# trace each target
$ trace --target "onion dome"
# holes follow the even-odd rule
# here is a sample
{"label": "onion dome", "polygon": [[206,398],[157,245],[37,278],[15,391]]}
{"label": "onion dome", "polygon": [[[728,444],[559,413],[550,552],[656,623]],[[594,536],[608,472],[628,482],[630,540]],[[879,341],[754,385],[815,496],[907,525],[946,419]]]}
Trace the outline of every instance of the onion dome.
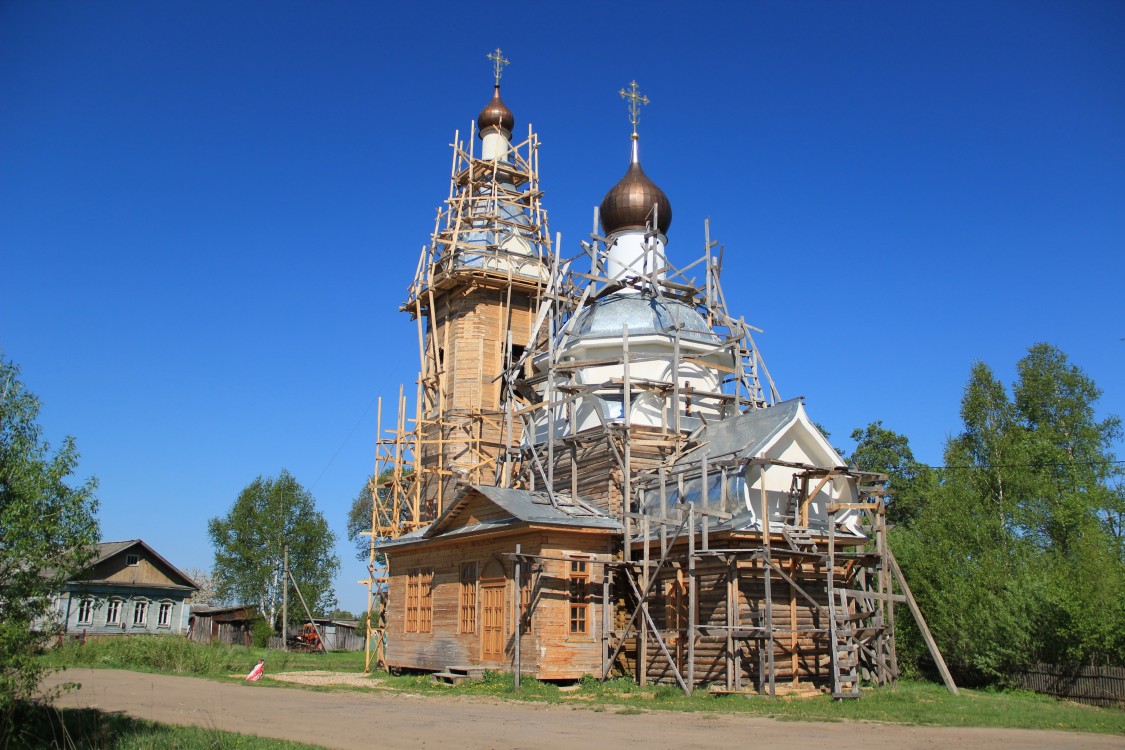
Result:
{"label": "onion dome", "polygon": [[636,141],[634,141],[634,151],[632,160],[624,177],[606,194],[601,203],[600,216],[604,233],[608,236],[623,229],[646,229],[646,221],[656,205],[659,233],[666,235],[670,226],[672,215],[671,204],[666,195],[643,171],[636,153]]}
{"label": "onion dome", "polygon": [[501,99],[499,82],[494,87],[494,95],[492,99],[479,114],[477,119],[478,131],[478,136],[482,138],[491,129],[498,129],[505,137],[510,138],[514,124],[514,116],[511,111]]}

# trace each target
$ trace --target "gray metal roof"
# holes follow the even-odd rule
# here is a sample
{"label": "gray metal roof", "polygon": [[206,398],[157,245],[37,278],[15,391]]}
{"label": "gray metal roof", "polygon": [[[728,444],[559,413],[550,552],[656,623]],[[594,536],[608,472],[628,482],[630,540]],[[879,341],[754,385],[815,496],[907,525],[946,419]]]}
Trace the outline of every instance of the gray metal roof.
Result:
{"label": "gray metal roof", "polygon": [[698,435],[699,447],[681,457],[676,463],[683,464],[697,462],[705,455],[709,458],[748,458],[758,456],[773,438],[797,418],[801,401],[798,397],[765,408],[752,410],[737,416],[708,423]]}
{"label": "gray metal roof", "polygon": [[[563,493],[555,493],[554,505],[546,492],[478,485],[471,485],[443,515],[432,524],[380,545],[380,549],[416,543],[425,539],[449,538],[524,524],[536,524],[580,528],[603,529],[609,531],[621,531],[622,527],[619,521],[586,502]],[[508,517],[468,525],[445,530],[474,490],[508,513]]]}
{"label": "gray metal roof", "polygon": [[571,498],[569,494],[554,492],[555,503],[552,504],[550,497],[545,491],[534,491],[478,485],[474,485],[472,489],[479,491],[518,520],[533,523],[540,523],[613,529],[621,529],[620,523],[594,506],[577,498]]}

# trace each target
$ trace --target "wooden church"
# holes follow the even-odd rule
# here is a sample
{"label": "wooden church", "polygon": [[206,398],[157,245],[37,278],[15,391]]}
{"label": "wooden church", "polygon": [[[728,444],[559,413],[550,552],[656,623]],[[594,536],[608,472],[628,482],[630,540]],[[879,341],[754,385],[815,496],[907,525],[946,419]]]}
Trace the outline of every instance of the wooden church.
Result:
{"label": "wooden church", "polygon": [[392,669],[488,668],[546,680],[631,674],[639,681],[768,693],[809,686],[856,698],[862,679],[882,684],[895,679],[895,604],[908,599],[885,539],[883,478],[849,469],[810,419],[801,400],[780,400],[747,324],[726,309],[716,245],[704,224],[704,256],[680,270],[668,252],[672,203],[640,166],[638,108],[648,102],[634,83],[622,90],[632,125],[630,157],[624,175],[595,209],[595,231],[572,258],[552,244],[540,200],[537,135],[515,138],[516,119],[499,95],[504,58],[493,52],[495,89],[464,143],[456,137],[450,191],[403,308],[417,321],[422,366],[412,415],[400,393],[396,424],[379,440],[371,548],[372,594],[383,599],[376,660]]}

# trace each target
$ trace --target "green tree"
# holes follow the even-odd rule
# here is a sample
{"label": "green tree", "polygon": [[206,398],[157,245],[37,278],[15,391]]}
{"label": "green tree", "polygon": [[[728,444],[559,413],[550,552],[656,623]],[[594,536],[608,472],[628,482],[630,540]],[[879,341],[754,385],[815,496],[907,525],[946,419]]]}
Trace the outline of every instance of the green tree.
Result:
{"label": "green tree", "polygon": [[353,500],[348,513],[346,525],[347,539],[353,543],[357,560],[365,562],[369,560],[370,548],[370,533],[372,529],[372,515],[374,498],[373,487],[375,477],[373,475],[366,480]]}
{"label": "green tree", "polygon": [[[920,500],[891,535],[891,543],[948,663],[964,680],[989,682],[1034,659],[1076,664],[1093,661],[1125,664],[1125,569],[1120,538],[1122,500],[1119,467],[1111,447],[1121,433],[1117,418],[1096,419],[1094,405],[1101,392],[1091,379],[1054,347],[1039,343],[1019,362],[1011,395],[986,364],[974,363],[961,402],[962,431],[948,440],[937,482],[910,486]],[[906,456],[903,443],[869,427],[856,452],[895,478],[911,473],[893,467]],[[899,655],[923,658],[906,627],[906,646]]]}
{"label": "green tree", "polygon": [[[210,519],[208,526],[214,550],[213,577],[218,596],[229,603],[256,603],[263,617],[273,626],[277,627],[282,598],[284,548],[288,545],[290,570],[313,614],[324,614],[336,605],[332,582],[340,564],[334,552],[335,538],[324,518],[317,509],[313,496],[284,469],[276,479],[259,477],[242,490],[227,515]],[[295,622],[303,619],[296,597],[291,596],[290,619]]]}
{"label": "green tree", "polygon": [[1096,418],[1095,405],[1102,393],[1093,380],[1055,347],[1037,343],[1017,365],[1017,380],[1013,388],[1015,409],[1024,431],[1025,451],[1028,461],[1026,491],[1021,504],[1022,530],[1041,549],[1038,570],[1043,579],[1046,604],[1040,621],[1039,654],[1044,659],[1075,663],[1092,661],[1125,663],[1125,575],[1120,532],[1122,511],[1121,470],[1111,447],[1123,435],[1118,417]]}
{"label": "green tree", "polygon": [[[895,525],[889,540],[950,668],[964,680],[975,682],[993,680],[1028,656],[1033,598],[1026,589],[1026,555],[1021,553],[1019,539],[1011,533],[1012,502],[1010,488],[1015,482],[1002,462],[1010,458],[1009,441],[1014,411],[1003,387],[984,363],[975,363],[961,401],[962,432],[947,441],[944,463],[961,469],[938,472],[915,460],[906,437],[887,429],[879,421],[851,434],[858,445],[851,458],[860,468],[888,474],[889,518]],[[901,626],[898,654],[906,667],[924,665],[928,653],[911,621]]]}
{"label": "green tree", "polygon": [[[373,474],[364,482],[349,508],[346,525],[348,540],[353,543],[357,561],[368,561],[370,552],[370,533],[372,529],[372,516],[374,505],[376,479]],[[386,468],[381,472],[378,493],[381,500],[386,500],[393,491],[392,487],[394,472],[393,468]],[[383,526],[391,526],[393,522],[389,508],[385,503],[380,506],[381,517],[380,522]],[[405,472],[402,476],[403,484],[410,483],[411,472]],[[381,566],[383,556],[376,552],[376,564]]]}
{"label": "green tree", "polygon": [[908,523],[920,513],[928,497],[932,496],[937,486],[937,475],[931,468],[915,459],[907,437],[884,427],[881,420],[875,420],[863,429],[855,429],[850,436],[856,443],[856,447],[849,459],[860,470],[886,474],[888,478],[885,487],[889,503],[887,507],[888,521],[893,524]]}
{"label": "green tree", "polygon": [[91,560],[98,537],[96,483],[92,478],[77,484],[72,481],[79,460],[74,440],[68,436],[53,454],[37,422],[41,402],[20,383],[18,366],[0,357],[0,616],[0,746],[6,745],[6,735],[18,704],[33,695],[46,668],[37,658],[45,632],[52,629],[51,596]]}

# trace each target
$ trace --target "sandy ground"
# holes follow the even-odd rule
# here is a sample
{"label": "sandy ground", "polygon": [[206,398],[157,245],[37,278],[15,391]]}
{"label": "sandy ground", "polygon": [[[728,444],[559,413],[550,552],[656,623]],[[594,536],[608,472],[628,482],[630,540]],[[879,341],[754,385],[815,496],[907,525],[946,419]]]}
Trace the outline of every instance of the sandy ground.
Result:
{"label": "sandy ground", "polygon": [[631,747],[716,750],[739,746],[770,746],[770,750],[848,748],[875,750],[886,748],[1028,749],[1125,748],[1125,737],[1032,730],[911,727],[850,722],[786,722],[752,717],[652,712],[619,715],[617,706],[602,711],[558,705],[530,704],[483,699],[428,697],[378,692],[319,692],[114,670],[73,669],[51,676],[49,684],[77,680],[83,687],[62,697],[57,704],[67,707],[91,707],[169,723],[186,724],[299,741],[335,748],[405,748],[428,747],[488,748]]}

